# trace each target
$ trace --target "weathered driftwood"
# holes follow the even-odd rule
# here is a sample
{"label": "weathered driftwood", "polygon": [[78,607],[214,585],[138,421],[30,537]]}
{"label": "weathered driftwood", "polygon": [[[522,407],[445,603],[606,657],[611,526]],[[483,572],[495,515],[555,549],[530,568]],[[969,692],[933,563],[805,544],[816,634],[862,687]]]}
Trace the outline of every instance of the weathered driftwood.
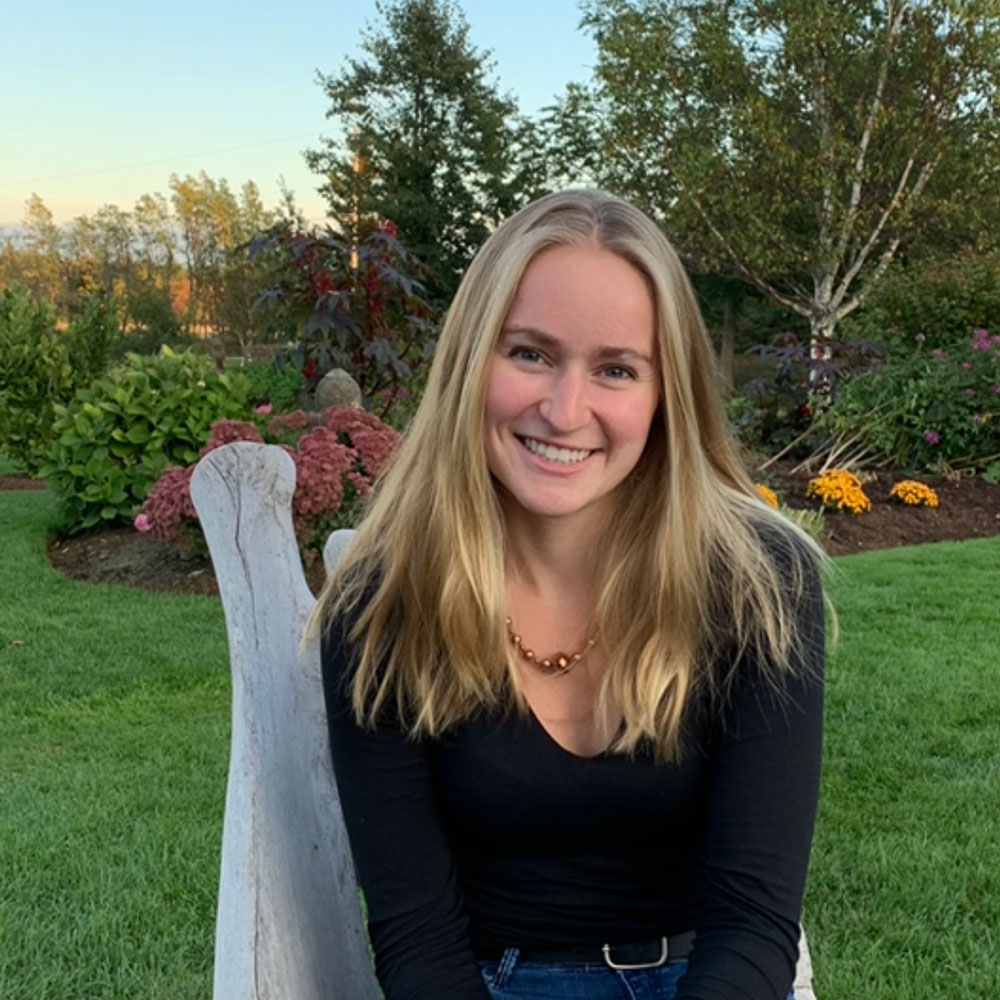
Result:
{"label": "weathered driftwood", "polygon": [[226,616],[233,684],[231,755],[225,808],[215,953],[214,998],[223,1000],[374,1000],[380,995],[372,970],[351,860],[329,756],[317,645],[299,651],[299,639],[315,601],[304,580],[291,520],[291,502],[295,477],[293,462],[280,448],[240,442],[210,452],[199,464],[190,486],[215,567]]}
{"label": "weathered driftwood", "polygon": [[[239,441],[217,449],[202,459],[191,481],[191,493],[211,552],[225,612],[233,680],[231,755],[226,799],[218,907],[213,995],[216,1000],[375,1000],[381,996],[372,971],[351,859],[330,761],[317,644],[300,649],[300,636],[315,601],[305,582],[291,520],[295,473],[292,461],[281,448]],[[795,986],[796,1000],[815,1000],[808,949],[803,933]],[[334,532],[323,555],[328,570],[335,565],[352,532]]]}

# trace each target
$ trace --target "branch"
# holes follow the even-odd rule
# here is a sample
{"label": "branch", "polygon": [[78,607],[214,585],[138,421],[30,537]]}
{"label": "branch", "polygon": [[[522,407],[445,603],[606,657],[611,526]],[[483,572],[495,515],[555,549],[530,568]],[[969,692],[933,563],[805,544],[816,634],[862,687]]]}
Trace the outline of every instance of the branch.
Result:
{"label": "branch", "polygon": [[[906,187],[922,142],[918,142],[904,168],[895,192],[865,244],[857,254],[851,266],[845,273],[831,302],[838,310],[851,284],[867,260],[872,251],[877,244],[889,219],[904,200],[908,203],[919,197],[930,178],[940,159],[940,154],[926,162],[921,169],[917,180],[912,189],[907,193]],[[891,250],[890,259],[899,243],[898,237],[890,246]]]}
{"label": "branch", "polygon": [[682,194],[689,198],[704,223],[715,238],[720,243],[735,265],[740,275],[759,290],[787,308],[804,317],[810,317],[809,309],[794,299],[782,293],[773,285],[755,271],[748,267],[729,241],[712,221],[699,199],[691,193],[686,184],[675,172],[671,171]]}
{"label": "branch", "polygon": [[875,91],[861,137],[858,152],[854,166],[850,199],[839,237],[835,257],[837,268],[843,259],[856,223],[862,196],[863,177],[868,150],[883,103],[884,94],[894,41],[901,28],[903,17],[909,5],[907,2],[901,2],[893,17],[891,1],[888,5],[889,19],[884,54]]}

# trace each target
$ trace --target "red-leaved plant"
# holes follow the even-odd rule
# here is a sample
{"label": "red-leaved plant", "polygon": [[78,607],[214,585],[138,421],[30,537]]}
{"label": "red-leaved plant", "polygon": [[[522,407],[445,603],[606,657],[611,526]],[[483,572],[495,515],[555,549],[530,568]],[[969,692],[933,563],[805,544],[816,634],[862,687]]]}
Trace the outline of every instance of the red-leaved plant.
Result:
{"label": "red-leaved plant", "polygon": [[[283,446],[296,465],[296,485],[293,497],[293,522],[304,563],[316,561],[331,530],[354,525],[377,477],[398,444],[399,434],[371,413],[351,407],[331,407],[317,415],[300,411],[279,415],[268,423],[266,438],[253,423],[225,419],[213,425],[210,440],[200,451],[202,456],[223,445],[235,441],[273,442]],[[186,556],[204,544],[189,489],[194,467],[168,467],[147,497],[134,526],[173,543]]]}

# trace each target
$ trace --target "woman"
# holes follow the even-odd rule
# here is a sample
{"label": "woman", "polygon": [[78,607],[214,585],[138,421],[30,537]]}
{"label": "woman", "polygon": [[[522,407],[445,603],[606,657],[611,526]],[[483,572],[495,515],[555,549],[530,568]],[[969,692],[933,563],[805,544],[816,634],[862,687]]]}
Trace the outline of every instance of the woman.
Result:
{"label": "woman", "polygon": [[653,223],[635,208],[602,192],[570,191],[541,198],[492,234],[469,268],[446,319],[423,402],[342,566],[321,597],[324,681],[335,770],[359,878],[365,893],[376,966],[387,1000],[606,1000],[629,997],[764,1000],[788,995],[795,966],[799,913],[814,819],[820,754],[823,611],[814,544],[760,501],[740,462],[720,407],[712,352],[690,287],[673,249]]}

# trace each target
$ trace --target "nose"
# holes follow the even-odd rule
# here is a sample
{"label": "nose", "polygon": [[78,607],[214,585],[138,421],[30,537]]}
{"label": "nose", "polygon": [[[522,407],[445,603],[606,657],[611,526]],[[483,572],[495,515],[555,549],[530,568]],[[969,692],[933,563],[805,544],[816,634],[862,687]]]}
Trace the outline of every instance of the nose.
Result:
{"label": "nose", "polygon": [[556,432],[565,433],[581,427],[586,422],[589,411],[587,378],[585,374],[567,368],[554,372],[538,410],[544,419]]}

